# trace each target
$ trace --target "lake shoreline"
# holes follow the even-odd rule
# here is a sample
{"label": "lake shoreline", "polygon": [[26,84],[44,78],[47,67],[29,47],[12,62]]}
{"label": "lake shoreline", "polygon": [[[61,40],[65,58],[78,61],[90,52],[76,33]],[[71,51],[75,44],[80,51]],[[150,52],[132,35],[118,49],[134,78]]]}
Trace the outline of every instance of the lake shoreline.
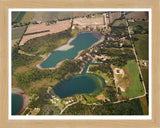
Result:
{"label": "lake shoreline", "polygon": [[[69,50],[69,49],[74,47],[74,46],[69,44],[79,35],[83,33],[88,33],[92,34],[92,36],[98,39],[100,39],[91,46],[89,47],[92,47],[103,41],[104,41],[105,37],[103,33],[96,31],[83,31],[81,32],[80,32],[75,36],[70,39],[67,43],[63,45],[58,48],[57,48],[52,52],[47,55],[41,63],[37,64],[36,67],[39,69],[55,69],[59,67],[65,60],[62,61],[57,64],[56,66],[48,68],[43,68],[41,65],[42,62],[43,63],[53,52],[58,51],[64,51]],[[77,59],[75,58],[79,57],[80,53],[84,50],[80,50],[82,51],[79,51],[77,55],[74,59]]]}
{"label": "lake shoreline", "polygon": [[29,95],[26,95],[23,90],[22,90],[18,88],[12,88],[12,92],[13,94],[17,94],[21,96],[23,100],[22,106],[18,114],[17,115],[21,114],[26,108],[28,106],[29,102]]}

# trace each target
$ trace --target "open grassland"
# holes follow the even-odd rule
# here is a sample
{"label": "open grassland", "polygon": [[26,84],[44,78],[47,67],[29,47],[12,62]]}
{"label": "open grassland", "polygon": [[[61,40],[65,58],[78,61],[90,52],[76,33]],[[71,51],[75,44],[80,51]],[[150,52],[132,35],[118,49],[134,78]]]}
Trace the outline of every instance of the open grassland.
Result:
{"label": "open grassland", "polygon": [[74,24],[83,25],[81,26],[85,25],[83,26],[92,25],[103,25],[104,24],[103,20],[103,16],[102,15],[98,17],[89,18],[83,17],[85,18],[76,18],[73,20],[73,24]]}
{"label": "open grassland", "polygon": [[21,18],[21,23],[26,23],[31,22],[32,19],[34,15],[34,12],[26,12],[22,19]]}
{"label": "open grassland", "polygon": [[143,19],[148,20],[148,12],[131,12],[127,14],[126,17],[128,19],[132,19],[130,18],[137,20],[142,20]]}
{"label": "open grassland", "polygon": [[126,96],[130,98],[131,98],[143,95],[144,94],[144,90],[141,81],[140,83],[139,72],[138,67],[136,63],[135,62],[131,62],[131,61],[127,63],[130,76],[131,80],[131,83],[129,87],[127,88],[126,92]]}
{"label": "open grassland", "polygon": [[67,29],[71,26],[71,24],[69,20],[64,20],[66,21],[59,21],[55,24],[47,26],[45,23],[41,24],[33,25],[28,26],[28,28],[26,32],[25,33],[25,34],[30,33],[35,33],[37,32],[49,30],[48,32],[33,34],[34,35],[29,35],[23,36],[22,41],[21,39],[20,45],[24,45],[27,41],[33,38],[43,36],[48,34],[57,33],[63,31]]}
{"label": "open grassland", "polygon": [[148,51],[149,49],[148,44],[149,46],[148,39],[148,34],[135,34],[133,37],[137,38],[139,40],[134,41],[135,47],[137,53],[138,59],[148,60]]}
{"label": "open grassland", "polygon": [[141,69],[143,78],[145,85],[147,93],[149,89],[149,76],[148,72],[149,74],[148,69]]}
{"label": "open grassland", "polygon": [[14,21],[14,22],[19,23],[22,19],[26,12],[19,12],[19,13]]}

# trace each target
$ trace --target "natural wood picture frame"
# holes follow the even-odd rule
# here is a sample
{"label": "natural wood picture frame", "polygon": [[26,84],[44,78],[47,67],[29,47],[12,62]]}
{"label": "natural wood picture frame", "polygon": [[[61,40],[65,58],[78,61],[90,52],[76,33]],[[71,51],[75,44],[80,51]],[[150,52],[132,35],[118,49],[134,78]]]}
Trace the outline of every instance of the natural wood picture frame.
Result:
{"label": "natural wood picture frame", "polygon": [[[83,127],[160,127],[160,121],[158,117],[160,113],[159,109],[160,105],[159,103],[160,91],[158,85],[160,84],[158,68],[159,59],[158,54],[159,56],[158,46],[159,36],[159,19],[158,15],[160,11],[159,2],[158,0],[153,1],[151,0],[145,1],[147,0],[139,1],[129,1],[124,0],[118,1],[108,1],[110,0],[104,1],[89,1],[86,5],[86,1],[60,1],[56,0],[52,1],[21,1],[15,0],[17,1],[0,1],[0,14],[1,18],[0,29],[1,27],[0,36],[0,67],[1,65],[0,76],[1,85],[0,94],[0,102],[1,100],[0,109],[0,127],[4,128],[17,127],[15,128],[28,127]],[[9,50],[8,43],[8,9],[11,8],[151,8],[152,10],[152,85],[152,97],[151,95],[152,101],[152,119],[150,120],[113,120],[20,120],[9,120],[8,117],[8,86],[8,70],[9,72],[8,65],[8,48]]]}

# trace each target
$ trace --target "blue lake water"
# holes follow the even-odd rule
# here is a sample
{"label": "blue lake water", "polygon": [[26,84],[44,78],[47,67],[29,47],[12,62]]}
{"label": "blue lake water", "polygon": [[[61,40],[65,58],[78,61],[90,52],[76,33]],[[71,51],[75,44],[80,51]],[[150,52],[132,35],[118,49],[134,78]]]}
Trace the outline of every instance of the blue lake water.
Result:
{"label": "blue lake water", "polygon": [[12,92],[12,108],[11,106],[12,110],[12,112],[11,110],[12,115],[17,115],[20,111],[23,103],[23,99],[20,95],[16,94],[13,94]]}
{"label": "blue lake water", "polygon": [[87,33],[82,33],[77,36],[70,44],[70,45],[74,45],[74,47],[72,47],[72,48],[65,51],[58,51],[58,50],[53,52],[47,59],[40,64],[41,67],[45,68],[49,68],[54,67],[60,62],[67,59],[73,59],[77,56],[80,51],[88,48],[98,41],[99,39],[95,37],[94,37],[92,33],[86,32]]}
{"label": "blue lake water", "polygon": [[98,93],[101,92],[106,85],[105,86],[105,82],[103,78],[94,74],[85,74],[81,75],[77,75],[73,77],[69,80],[65,80],[61,82],[60,82],[56,85],[53,87],[53,89],[56,95],[60,97],[61,98],[69,97],[77,94],[82,94],[93,95]]}

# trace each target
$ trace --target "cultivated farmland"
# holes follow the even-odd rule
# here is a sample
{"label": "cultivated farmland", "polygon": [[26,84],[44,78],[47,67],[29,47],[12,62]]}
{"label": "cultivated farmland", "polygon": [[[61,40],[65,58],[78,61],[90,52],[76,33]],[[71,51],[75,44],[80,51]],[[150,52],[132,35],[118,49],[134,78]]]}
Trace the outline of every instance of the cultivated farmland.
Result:
{"label": "cultivated farmland", "polygon": [[26,12],[19,12],[15,20],[14,21],[14,22],[19,23],[22,19]]}
{"label": "cultivated farmland", "polygon": [[71,26],[70,20],[66,20],[64,21],[59,21],[55,24],[47,26],[44,22],[43,24],[31,25],[29,26],[25,34],[32,33],[34,33],[44,31],[49,30],[48,32],[44,32],[36,34],[29,35],[23,36],[22,41],[21,39],[20,45],[24,45],[24,43],[33,38],[42,36],[53,33],[57,33],[63,31],[67,29]]}

